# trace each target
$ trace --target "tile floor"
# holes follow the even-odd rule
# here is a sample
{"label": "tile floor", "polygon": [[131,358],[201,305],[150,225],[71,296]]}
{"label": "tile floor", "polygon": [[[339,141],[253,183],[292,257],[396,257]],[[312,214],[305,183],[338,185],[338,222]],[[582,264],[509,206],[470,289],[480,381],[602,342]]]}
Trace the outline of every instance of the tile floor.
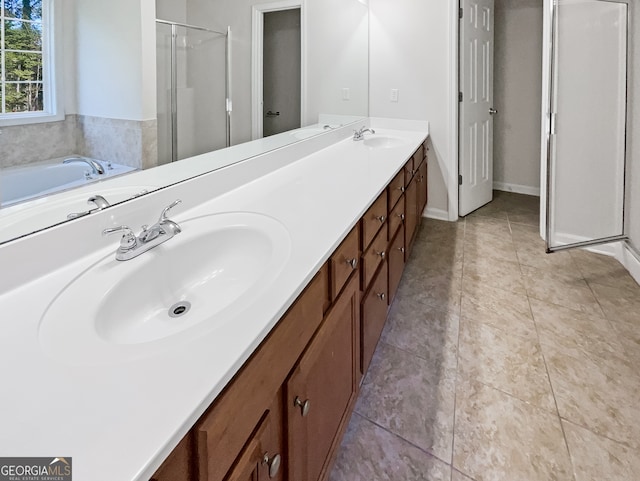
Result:
{"label": "tile floor", "polygon": [[538,198],[495,192],[495,201],[457,223],[424,220],[418,237],[335,464],[330,481],[636,481],[640,479],[640,288],[616,260],[583,251],[571,251],[547,255],[538,233]]}

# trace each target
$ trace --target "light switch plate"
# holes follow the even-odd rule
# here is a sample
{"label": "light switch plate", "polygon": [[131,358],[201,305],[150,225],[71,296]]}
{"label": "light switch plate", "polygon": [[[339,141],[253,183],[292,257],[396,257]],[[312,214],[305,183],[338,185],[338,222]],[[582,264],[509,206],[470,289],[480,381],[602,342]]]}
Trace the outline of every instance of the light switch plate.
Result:
{"label": "light switch plate", "polygon": [[350,100],[350,89],[348,88],[343,88],[342,91],[342,100]]}
{"label": "light switch plate", "polygon": [[398,102],[399,90],[397,89],[391,89],[390,97],[390,101],[393,102]]}

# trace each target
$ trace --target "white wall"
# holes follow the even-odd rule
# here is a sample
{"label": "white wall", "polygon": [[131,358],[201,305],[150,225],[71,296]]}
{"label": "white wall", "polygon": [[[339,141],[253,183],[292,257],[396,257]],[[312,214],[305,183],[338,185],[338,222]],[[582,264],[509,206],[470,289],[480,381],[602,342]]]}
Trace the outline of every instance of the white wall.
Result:
{"label": "white wall", "polygon": [[[429,203],[426,211],[431,216],[457,219],[457,189],[446,189],[457,174],[457,145],[451,142],[453,127],[457,121],[457,107],[452,109],[452,98],[457,97],[457,75],[450,62],[451,50],[457,48],[453,40],[451,28],[453,15],[457,15],[457,3],[453,0],[370,0],[370,115],[376,117],[388,117],[413,120],[429,120],[432,145],[429,166]],[[390,102],[390,89],[399,89],[398,102]]]}
{"label": "white wall", "polygon": [[543,8],[541,0],[495,0],[494,104],[499,113],[494,119],[494,185],[497,189],[539,195],[540,181],[540,148],[542,60]]}
{"label": "white wall", "polygon": [[155,45],[155,0],[113,0],[106,3],[92,0],[76,0],[76,19],[77,113],[82,115],[131,120],[146,120],[155,118],[156,95],[155,90]]}

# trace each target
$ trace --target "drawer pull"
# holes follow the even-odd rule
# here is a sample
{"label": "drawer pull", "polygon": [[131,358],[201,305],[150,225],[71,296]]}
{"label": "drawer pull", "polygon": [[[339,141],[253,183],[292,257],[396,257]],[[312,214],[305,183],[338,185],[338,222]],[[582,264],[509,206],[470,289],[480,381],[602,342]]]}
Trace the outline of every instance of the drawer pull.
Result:
{"label": "drawer pull", "polygon": [[294,401],[294,406],[298,407],[301,409],[301,413],[304,418],[308,415],[310,408],[310,402],[307,398],[303,403],[297,395]]}
{"label": "drawer pull", "polygon": [[379,293],[375,295],[380,298],[380,299],[384,301],[386,298],[386,297],[385,293]]}
{"label": "drawer pull", "polygon": [[382,223],[386,220],[386,216],[383,215],[376,218]]}
{"label": "drawer pull", "polygon": [[352,258],[354,259],[349,259],[345,261],[355,270],[356,269],[358,264],[358,259],[356,258]]}
{"label": "drawer pull", "polygon": [[274,456],[270,457],[268,452],[266,452],[263,457],[262,464],[268,466],[269,470],[269,478],[273,478],[277,476],[281,463],[281,457],[279,453]]}
{"label": "drawer pull", "polygon": [[386,254],[386,252],[384,251],[380,252],[376,252],[376,254],[380,256],[383,260],[385,258]]}

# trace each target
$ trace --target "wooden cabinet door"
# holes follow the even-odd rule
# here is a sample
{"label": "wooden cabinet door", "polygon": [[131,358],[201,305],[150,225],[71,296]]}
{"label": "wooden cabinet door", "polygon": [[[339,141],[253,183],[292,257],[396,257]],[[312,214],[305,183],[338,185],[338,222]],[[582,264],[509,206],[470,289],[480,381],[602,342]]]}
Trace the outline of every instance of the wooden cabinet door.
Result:
{"label": "wooden cabinet door", "polygon": [[193,439],[191,433],[188,433],[181,441],[151,478],[150,481],[190,481],[195,479],[195,466],[193,462]]}
{"label": "wooden cabinet door", "polygon": [[416,230],[418,219],[418,187],[417,176],[414,176],[406,190],[405,197],[405,206],[406,210],[405,221],[405,261],[408,259]]}
{"label": "wooden cabinet door", "polygon": [[286,389],[289,471],[288,481],[317,481],[326,475],[349,418],[357,389],[356,378],[357,322],[359,318],[359,292],[357,275],[353,275],[338,300],[330,310],[318,331],[294,369],[286,384]]}
{"label": "wooden cabinet door", "polygon": [[271,408],[264,414],[229,473],[225,478],[225,481],[283,481],[286,470],[284,464],[284,452],[282,410],[282,395],[279,393]]}
{"label": "wooden cabinet door", "polygon": [[388,309],[388,264],[385,260],[376,274],[368,292],[364,297],[362,302],[361,345],[362,354],[361,359],[361,367],[362,373],[366,372],[374,352],[386,320]]}
{"label": "wooden cabinet door", "polygon": [[422,216],[427,203],[427,162],[423,161],[419,168],[417,174],[418,182],[418,216]]}

